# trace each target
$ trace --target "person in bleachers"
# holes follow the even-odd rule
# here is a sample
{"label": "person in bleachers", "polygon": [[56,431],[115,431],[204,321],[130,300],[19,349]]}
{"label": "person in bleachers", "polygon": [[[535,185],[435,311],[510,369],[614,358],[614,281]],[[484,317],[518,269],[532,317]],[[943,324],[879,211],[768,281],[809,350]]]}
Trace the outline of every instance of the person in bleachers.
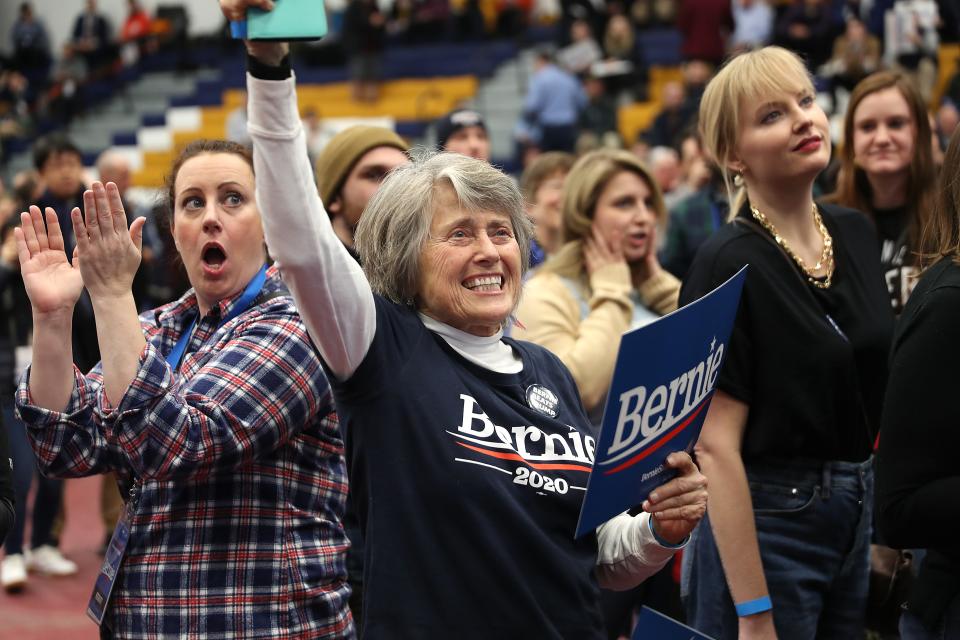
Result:
{"label": "person in bleachers", "polygon": [[685,60],[701,60],[718,66],[727,54],[727,38],[734,28],[731,0],[681,0],[678,11],[677,26],[682,35],[681,54]]}
{"label": "person in bleachers", "polygon": [[615,98],[609,94],[604,79],[590,74],[583,81],[583,86],[588,99],[580,114],[579,133],[576,145],[578,155],[601,147],[618,148],[622,147],[622,142],[618,129],[617,108]]}
{"label": "person in bleachers", "polygon": [[687,129],[694,114],[686,102],[684,87],[680,82],[670,81],[663,85],[661,101],[661,108],[645,135],[646,139],[651,146],[660,146],[673,147],[678,144],[681,133]]}
{"label": "person in bleachers", "polygon": [[128,12],[121,26],[118,39],[121,57],[126,66],[135,65],[143,56],[153,52],[157,49],[158,43],[153,31],[153,19],[137,0],[127,0]]}
{"label": "person in bleachers", "polygon": [[831,58],[821,70],[821,74],[831,78],[831,87],[837,108],[837,88],[843,87],[848,93],[865,77],[878,69],[881,63],[881,45],[879,39],[868,32],[864,23],[856,16],[847,17],[844,33],[835,39]]}
{"label": "person in bleachers", "polygon": [[873,500],[872,450],[882,407],[893,318],[877,255],[877,240],[869,220],[858,211],[813,202],[815,179],[829,164],[831,147],[829,120],[817,102],[815,88],[803,59],[781,47],[767,47],[733,57],[710,82],[702,99],[699,121],[704,147],[720,167],[732,196],[733,219],[702,244],[684,280],[679,303],[687,304],[705,295],[749,264],[726,356],[695,452],[712,485],[708,513],[683,558],[683,585],[689,625],[713,638],[863,638]]}
{"label": "person in bleachers", "polygon": [[935,134],[940,137],[941,144],[941,148],[945,151],[947,143],[960,123],[960,110],[957,105],[949,101],[944,101],[936,113],[935,118]]}
{"label": "person in bleachers", "polygon": [[628,3],[628,11],[632,21],[638,29],[643,30],[660,27],[672,27],[676,24],[677,8],[675,0],[634,0]]}
{"label": "person in bleachers", "polygon": [[732,12],[734,23],[734,28],[729,40],[729,48],[734,54],[764,46],[772,40],[775,17],[774,11],[767,0],[732,0]]}
{"label": "person in bleachers", "polygon": [[622,14],[610,16],[603,39],[603,52],[608,59],[625,60],[633,60],[636,52],[636,40],[632,24],[628,18]]}
{"label": "person in bleachers", "polygon": [[112,61],[116,53],[112,40],[111,26],[106,17],[97,10],[97,0],[86,0],[84,9],[75,19],[69,46],[72,52],[79,55],[85,60],[88,72],[93,73]]}
{"label": "person in bleachers", "polygon": [[625,94],[630,97],[645,95],[648,76],[648,67],[645,63],[641,49],[638,45],[634,25],[625,14],[614,14],[609,19],[603,41],[604,61],[594,67],[588,77],[595,76],[602,78],[608,94],[613,97],[619,97]]}
{"label": "person in bleachers", "polygon": [[369,201],[377,191],[382,181],[390,171],[409,162],[407,154],[408,146],[394,131],[379,126],[357,125],[348,128],[331,138],[315,162],[317,186],[324,206],[331,219],[334,232],[350,253],[356,258],[354,245],[356,228]]}
{"label": "person in bleachers", "polygon": [[28,82],[25,76],[18,71],[11,69],[0,69],[0,167],[4,166],[9,159],[7,145],[8,139],[29,135],[32,128],[33,122],[27,101],[28,95]]}
{"label": "person in bleachers", "polygon": [[811,70],[815,70],[827,61],[831,51],[834,34],[833,16],[826,0],[793,0],[792,4],[786,8],[777,21],[775,32],[775,42],[801,55]]}
{"label": "person in bleachers", "polygon": [[698,189],[669,208],[669,222],[664,242],[659,254],[660,260],[664,268],[678,278],[683,279],[689,269],[700,246],[726,222],[729,209],[728,198],[721,173],[715,165],[701,159],[707,175]]}
{"label": "person in bleachers", "polygon": [[[55,211],[63,234],[66,250],[71,256],[76,243],[70,213],[72,209],[82,205],[82,197],[84,190],[82,157],[79,149],[66,135],[55,133],[34,144],[33,155],[34,164],[46,189],[36,202],[44,211],[49,207]],[[83,293],[76,307],[73,322],[73,353],[77,366],[84,371],[89,371],[100,359],[96,336],[93,308],[87,295]]]}
{"label": "person in bleachers", "polygon": [[692,126],[696,121],[701,99],[707,84],[714,74],[715,67],[703,60],[691,60],[684,63],[682,67],[683,86],[684,90],[683,109],[690,115],[691,121]]}
{"label": "person in bleachers", "polygon": [[567,176],[575,161],[574,155],[562,152],[548,152],[540,155],[525,168],[520,179],[520,187],[525,200],[527,213],[534,224],[534,237],[531,244],[530,268],[535,268],[558,250],[562,244],[562,214],[561,209],[563,188]]}
{"label": "person in bleachers", "polygon": [[491,146],[485,121],[480,113],[472,109],[457,109],[447,114],[438,120],[435,126],[438,147],[443,150],[490,162]]}
{"label": "person in bleachers", "polygon": [[932,98],[937,78],[937,67],[939,43],[939,30],[941,19],[938,5],[935,0],[896,0],[893,9],[894,34],[888,34],[887,43],[898,66],[911,75],[916,83],[925,101],[929,103]]}
{"label": "person in bleachers", "polygon": [[862,211],[874,223],[880,243],[880,262],[887,285],[891,307],[896,315],[900,314],[915,284],[919,259],[926,252],[921,242],[922,230],[932,211],[937,192],[937,174],[932,155],[932,136],[926,106],[915,84],[902,72],[880,71],[862,80],[853,90],[844,119],[844,138],[837,190],[830,198],[832,202]]}
{"label": "person in bleachers", "polygon": [[573,75],[554,64],[548,51],[541,49],[536,54],[534,64],[534,73],[530,81],[524,103],[523,118],[529,127],[539,132],[538,148],[542,151],[563,151],[570,152],[574,150],[578,133],[580,113],[586,105],[587,97],[579,81]]}
{"label": "person in bleachers", "polygon": [[645,163],[658,186],[663,197],[665,206],[668,211],[680,199],[689,195],[689,191],[682,181],[682,170],[679,153],[672,147],[656,146],[651,148],[645,159]]}
{"label": "person in bleachers", "polygon": [[378,99],[382,74],[383,55],[386,44],[386,19],[375,0],[349,0],[343,18],[341,40],[349,61],[353,98],[362,102],[374,102]]}
{"label": "person in bleachers", "polygon": [[570,73],[580,75],[589,72],[591,65],[603,59],[603,51],[594,36],[589,22],[585,20],[575,20],[570,27],[570,43],[558,51],[555,56],[557,64]]}
{"label": "person in bleachers", "polygon": [[151,35],[152,19],[145,9],[139,4],[138,0],[128,0],[128,13],[122,25],[119,38],[122,43],[136,43],[141,44]]}
{"label": "person in bleachers", "polygon": [[154,278],[153,272],[157,261],[163,252],[163,242],[158,223],[150,206],[136,206],[128,200],[128,193],[132,179],[130,162],[127,156],[119,152],[109,149],[99,155],[95,165],[99,179],[102,183],[111,182],[116,184],[130,223],[138,217],[145,217],[143,229],[143,244],[141,250],[141,265],[135,277],[132,289],[139,310],[144,311],[149,308],[153,308],[169,301],[152,299],[150,292]]}
{"label": "person in bleachers", "polygon": [[49,39],[44,25],[35,15],[30,2],[24,2],[20,5],[18,17],[11,29],[10,38],[12,50],[12,66],[27,78],[30,89],[30,101],[41,92],[47,83],[52,61]]}
{"label": "person in bleachers", "polygon": [[15,174],[11,183],[11,191],[21,209],[27,206],[31,202],[35,202],[39,200],[43,194],[46,188],[39,172],[35,168],[21,170]]}

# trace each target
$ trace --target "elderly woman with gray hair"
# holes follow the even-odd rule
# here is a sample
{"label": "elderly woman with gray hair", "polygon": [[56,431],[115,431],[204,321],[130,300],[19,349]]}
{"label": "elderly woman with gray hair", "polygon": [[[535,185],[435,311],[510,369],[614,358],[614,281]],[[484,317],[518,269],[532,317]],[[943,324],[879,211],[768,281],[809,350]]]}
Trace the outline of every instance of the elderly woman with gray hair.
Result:
{"label": "elderly woman with gray hair", "polygon": [[[630,588],[660,568],[687,538],[706,510],[705,479],[684,452],[668,459],[681,475],[656,490],[637,518],[624,513],[599,527],[596,534],[575,541],[573,534],[594,454],[596,432],[585,415],[574,382],[560,360],[541,347],[503,337],[502,329],[519,301],[531,231],[520,193],[511,179],[484,162],[450,153],[420,159],[389,174],[361,218],[356,238],[363,271],[337,240],[314,187],[285,43],[248,41],[249,130],[254,140],[257,189],[268,245],[292,292],[329,373],[347,445],[351,485],[365,537],[364,611],[361,624],[366,638],[604,638],[598,603],[599,585]],[[237,17],[250,0],[220,0],[228,17]]]}

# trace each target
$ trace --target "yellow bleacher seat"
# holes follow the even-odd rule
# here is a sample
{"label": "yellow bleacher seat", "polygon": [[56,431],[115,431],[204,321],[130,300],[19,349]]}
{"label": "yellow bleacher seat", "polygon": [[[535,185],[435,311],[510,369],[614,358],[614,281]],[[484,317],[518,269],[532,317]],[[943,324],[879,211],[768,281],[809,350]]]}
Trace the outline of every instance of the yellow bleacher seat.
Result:
{"label": "yellow bleacher seat", "polygon": [[960,67],[957,60],[960,59],[960,44],[944,44],[940,46],[938,54],[938,77],[933,97],[933,107],[938,106],[950,80]]}
{"label": "yellow bleacher seat", "polygon": [[[479,83],[475,75],[431,78],[394,80],[382,84],[379,99],[374,103],[354,102],[350,83],[337,83],[322,85],[302,85],[297,88],[299,108],[302,114],[309,108],[314,109],[320,118],[349,117],[391,117],[397,120],[433,120],[454,109],[464,101],[476,95]],[[191,141],[200,138],[225,138],[226,122],[231,112],[245,103],[247,93],[239,89],[230,89],[223,93],[223,105],[201,108],[201,127],[194,131],[176,131],[173,135],[173,151],[144,153],[144,168],[133,176],[134,185],[144,187],[160,187],[175,154]]]}
{"label": "yellow bleacher seat", "polygon": [[623,106],[618,111],[618,126],[621,137],[628,146],[632,144],[638,133],[647,129],[652,123],[660,109],[660,104],[656,102],[644,102]]}

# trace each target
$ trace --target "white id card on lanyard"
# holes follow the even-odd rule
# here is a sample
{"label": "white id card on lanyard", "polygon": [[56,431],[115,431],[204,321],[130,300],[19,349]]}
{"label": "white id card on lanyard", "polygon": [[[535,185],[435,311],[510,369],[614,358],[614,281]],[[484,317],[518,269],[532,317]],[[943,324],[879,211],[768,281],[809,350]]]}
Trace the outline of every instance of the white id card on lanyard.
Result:
{"label": "white id card on lanyard", "polygon": [[131,524],[139,496],[136,487],[131,492],[130,498],[125,504],[106,551],[101,569],[95,583],[87,609],[87,615],[99,625],[102,623],[129,540]]}

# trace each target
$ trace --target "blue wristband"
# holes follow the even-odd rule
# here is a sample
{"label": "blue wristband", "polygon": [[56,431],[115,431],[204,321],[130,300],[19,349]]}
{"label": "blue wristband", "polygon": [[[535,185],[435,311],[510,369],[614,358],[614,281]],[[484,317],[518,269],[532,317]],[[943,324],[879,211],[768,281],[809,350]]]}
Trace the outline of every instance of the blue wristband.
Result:
{"label": "blue wristband", "polygon": [[648,523],[649,529],[657,543],[663,547],[669,549],[679,549],[685,546],[690,539],[689,535],[682,541],[678,544],[670,543],[659,536],[654,526],[652,514],[648,519]]}
{"label": "blue wristband", "polygon": [[764,612],[768,611],[772,609],[772,602],[768,595],[756,599],[739,603],[735,605],[737,616],[742,617]]}

